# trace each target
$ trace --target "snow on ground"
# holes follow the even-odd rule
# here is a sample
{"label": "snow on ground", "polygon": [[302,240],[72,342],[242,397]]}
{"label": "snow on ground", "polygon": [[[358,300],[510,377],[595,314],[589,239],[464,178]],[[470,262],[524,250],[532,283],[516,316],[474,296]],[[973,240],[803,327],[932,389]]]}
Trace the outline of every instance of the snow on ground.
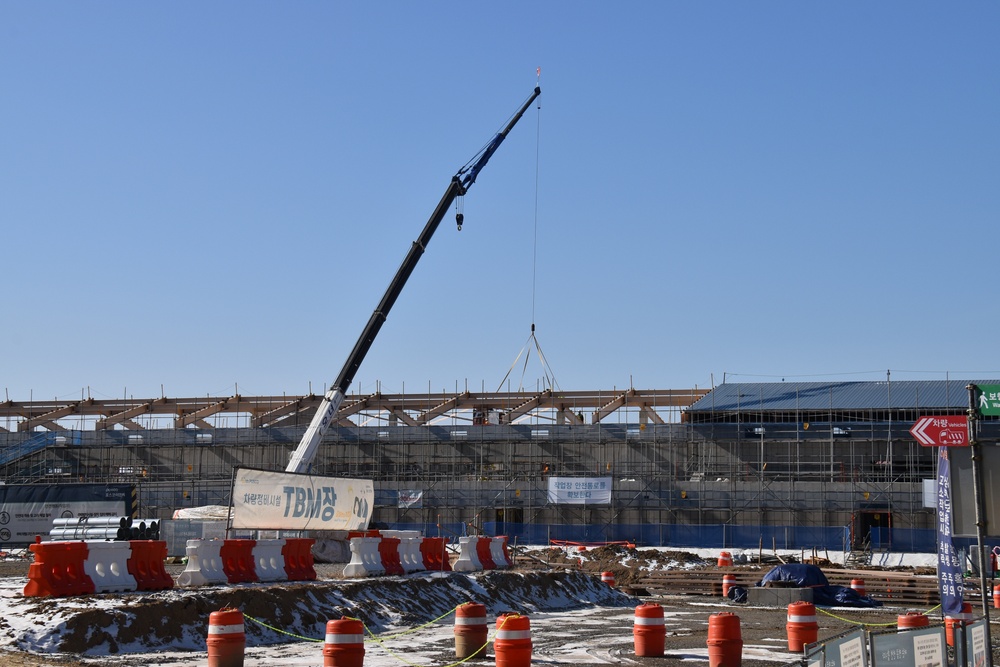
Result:
{"label": "snow on ground", "polygon": [[[641,551],[654,550],[666,552],[683,552],[696,555],[713,564],[723,550],[731,553],[736,564],[756,562],[760,555],[766,556],[794,557],[800,561],[814,555],[840,565],[844,564],[846,555],[844,551],[768,549],[762,551],[757,549],[714,548],[639,547]],[[934,553],[909,553],[881,552],[872,554],[871,566],[880,567],[936,567],[938,556]],[[558,547],[570,558],[587,558],[589,551],[578,551],[576,547]],[[697,562],[684,563],[674,561],[670,567],[682,569],[689,569],[705,565]],[[525,547],[527,553],[537,555],[552,548],[547,546]],[[621,564],[628,566],[630,560],[624,559]]]}
{"label": "snow on ground", "polygon": [[[546,665],[631,664],[623,655],[631,647],[632,613],[637,600],[594,581],[594,577],[578,572],[565,572],[566,580],[530,580],[551,575],[510,572],[504,582],[481,576],[419,572],[405,577],[297,584],[273,600],[275,585],[258,584],[227,591],[225,587],[61,598],[23,598],[24,577],[0,578],[0,664],[4,649],[50,654],[64,650],[75,618],[82,614],[92,626],[74,640],[87,650],[72,649],[74,659],[97,665],[185,667],[207,664],[206,641],[208,611],[221,608],[227,595],[242,594],[230,603],[247,614],[246,667],[296,667],[321,664],[323,620],[353,614],[366,619],[373,635],[366,640],[366,667],[398,666],[402,653],[409,664],[447,664],[442,658],[454,649],[453,606],[472,599],[487,602],[490,620],[507,609],[529,614],[534,635],[548,640],[535,642]],[[878,566],[935,567],[936,554],[875,554]],[[786,664],[797,658],[776,645],[744,645],[744,658]],[[705,611],[665,610],[671,623],[704,624]],[[815,555],[842,564],[843,552],[779,550],[776,555],[801,558]],[[273,611],[285,621],[282,629],[259,625],[251,614],[249,600],[258,600],[256,615],[264,617]],[[663,551],[685,551],[713,564],[722,550],[716,549],[659,549]],[[686,649],[667,656],[677,659],[707,661],[707,649]],[[755,562],[760,554],[757,550],[728,549],[736,562]],[[658,561],[657,568],[688,568],[706,564],[689,561]],[[564,547],[567,558],[588,558],[590,552]],[[523,549],[537,558],[552,548],[542,546]],[[423,623],[436,618],[441,620],[421,628]]]}

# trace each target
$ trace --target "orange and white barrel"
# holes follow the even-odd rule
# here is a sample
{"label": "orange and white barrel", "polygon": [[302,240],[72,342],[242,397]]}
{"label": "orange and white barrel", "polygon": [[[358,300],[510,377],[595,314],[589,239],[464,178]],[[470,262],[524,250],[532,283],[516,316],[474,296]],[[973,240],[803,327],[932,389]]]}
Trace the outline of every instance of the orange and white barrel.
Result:
{"label": "orange and white barrel", "polygon": [[1000,585],[995,585],[993,588],[993,598],[994,608],[1000,608]]}
{"label": "orange and white barrel", "polygon": [[707,644],[709,667],[740,667],[742,660],[742,650],[743,646],[739,616],[728,611],[710,615],[709,619]]}
{"label": "orange and white barrel", "polygon": [[364,653],[364,626],[360,620],[346,618],[327,621],[325,639],[323,649],[324,667],[363,667]]}
{"label": "orange and white barrel", "polygon": [[729,574],[723,575],[722,589],[722,593],[723,597],[728,597],[729,590],[736,585],[736,579],[735,575]]}
{"label": "orange and white barrel", "polygon": [[818,637],[818,626],[814,604],[810,602],[800,601],[789,604],[787,610],[787,620],[786,627],[788,642],[788,651],[793,652],[803,652],[805,644],[816,642]]}
{"label": "orange and white barrel", "polygon": [[863,597],[867,595],[866,592],[865,583],[863,579],[852,579],[850,587],[861,596]]}
{"label": "orange and white barrel", "polygon": [[210,614],[207,641],[209,667],[243,667],[246,641],[245,636],[244,616],[241,611],[233,609],[224,609]]}
{"label": "orange and white barrel", "polygon": [[604,571],[601,575],[601,580],[605,583],[614,588],[616,581],[614,573],[610,571]]}
{"label": "orange and white barrel", "polygon": [[929,619],[925,614],[918,612],[908,612],[897,617],[897,626],[898,630],[904,630],[929,626]]}
{"label": "orange and white barrel", "polygon": [[719,555],[717,562],[717,567],[728,567],[733,565],[733,558],[731,553],[727,551],[722,551]]}
{"label": "orange and white barrel", "polygon": [[470,602],[457,606],[454,629],[455,641],[455,652],[457,660],[479,658],[484,654],[487,644],[488,628],[485,604]]}
{"label": "orange and white barrel", "polygon": [[635,608],[634,624],[633,631],[635,652],[638,657],[660,657],[664,655],[665,641],[665,630],[663,609],[661,605],[653,603],[644,603]]}
{"label": "orange and white barrel", "polygon": [[963,603],[961,613],[954,615],[945,617],[946,642],[948,646],[954,646],[954,626],[964,626],[971,622],[973,618],[972,607],[970,603]]}
{"label": "orange and white barrel", "polygon": [[496,632],[494,638],[495,667],[530,667],[532,656],[532,644],[529,617],[517,614],[503,614],[496,619]]}

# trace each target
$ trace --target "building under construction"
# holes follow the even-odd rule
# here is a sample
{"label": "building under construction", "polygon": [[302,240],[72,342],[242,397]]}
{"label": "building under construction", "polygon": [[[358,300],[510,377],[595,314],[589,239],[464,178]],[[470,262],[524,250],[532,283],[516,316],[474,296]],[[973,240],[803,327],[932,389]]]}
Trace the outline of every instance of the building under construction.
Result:
{"label": "building under construction", "polygon": [[[873,548],[933,550],[936,515],[927,493],[936,471],[937,450],[918,443],[908,431],[922,415],[966,415],[969,380],[829,383],[726,383],[709,390],[614,390],[590,392],[434,393],[349,395],[337,414],[338,423],[325,435],[311,474],[374,479],[376,492],[375,527],[417,528],[429,535],[506,534],[532,543],[626,541],[642,545]],[[5,484],[134,483],[144,518],[170,518],[178,508],[228,504],[233,470],[239,466],[283,471],[321,400],[318,396],[229,397],[7,402],[0,405],[0,473]],[[987,419],[980,423],[983,442],[995,442],[999,423]],[[573,485],[599,492],[575,494]]]}

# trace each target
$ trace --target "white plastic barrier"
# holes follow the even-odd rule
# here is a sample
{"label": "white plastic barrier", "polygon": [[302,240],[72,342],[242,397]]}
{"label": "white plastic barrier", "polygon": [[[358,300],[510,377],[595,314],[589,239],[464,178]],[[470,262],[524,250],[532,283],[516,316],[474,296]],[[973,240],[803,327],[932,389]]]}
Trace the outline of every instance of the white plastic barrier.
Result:
{"label": "white plastic barrier", "polygon": [[479,559],[477,552],[478,537],[459,537],[460,549],[459,559],[454,563],[452,569],[455,571],[482,571],[483,567]]}
{"label": "white plastic barrier", "polygon": [[207,585],[228,583],[228,578],[224,571],[220,551],[223,544],[223,540],[202,540],[195,539],[187,541],[186,552],[188,560],[186,568],[177,578],[177,585],[184,588],[195,587]]}
{"label": "white plastic barrier", "polygon": [[401,539],[401,540],[409,538],[422,538],[420,531],[414,530],[379,530],[380,534],[384,537],[392,537]]}
{"label": "white plastic barrier", "polygon": [[490,546],[490,551],[492,559],[498,569],[504,569],[510,567],[511,565],[505,554],[504,547],[507,538],[501,537],[493,537]]}
{"label": "white plastic barrier", "polygon": [[[405,572],[407,573],[424,570],[423,555],[420,548],[423,538],[416,536],[401,538],[399,545],[400,562]],[[402,532],[417,532],[415,531],[399,531]]]}
{"label": "white plastic barrier", "polygon": [[86,541],[88,552],[87,558],[84,562],[84,570],[94,583],[96,593],[109,592],[134,591],[138,589],[134,576],[128,570],[128,561],[131,555],[131,548],[128,541],[105,541]]}
{"label": "white plastic barrier", "polygon": [[350,539],[352,558],[344,570],[344,577],[355,578],[380,575],[384,575],[385,571],[378,548],[381,538],[358,537]]}
{"label": "white plastic barrier", "polygon": [[270,539],[268,540],[257,540],[252,551],[257,576],[259,581],[264,582],[286,580],[285,562],[282,550],[285,544],[285,539]]}

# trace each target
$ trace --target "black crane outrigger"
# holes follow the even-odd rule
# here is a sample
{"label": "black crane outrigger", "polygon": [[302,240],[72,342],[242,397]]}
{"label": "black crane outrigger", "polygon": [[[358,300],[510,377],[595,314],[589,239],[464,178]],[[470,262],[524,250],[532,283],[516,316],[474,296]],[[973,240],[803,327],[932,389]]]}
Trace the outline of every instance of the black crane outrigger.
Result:
{"label": "black crane outrigger", "polygon": [[[436,230],[454,201],[465,194],[474,182],[483,168],[530,105],[541,93],[540,87],[536,87],[531,95],[506,125],[478,155],[471,164],[467,164],[455,174],[440,201],[420,234],[411,247],[361,334],[334,383],[326,393],[316,413],[286,468],[287,472],[307,472],[314,458],[322,438],[333,421],[337,412],[356,373],[374,341],[395,302]],[[459,229],[463,224],[463,215],[459,212],[455,218]]]}

